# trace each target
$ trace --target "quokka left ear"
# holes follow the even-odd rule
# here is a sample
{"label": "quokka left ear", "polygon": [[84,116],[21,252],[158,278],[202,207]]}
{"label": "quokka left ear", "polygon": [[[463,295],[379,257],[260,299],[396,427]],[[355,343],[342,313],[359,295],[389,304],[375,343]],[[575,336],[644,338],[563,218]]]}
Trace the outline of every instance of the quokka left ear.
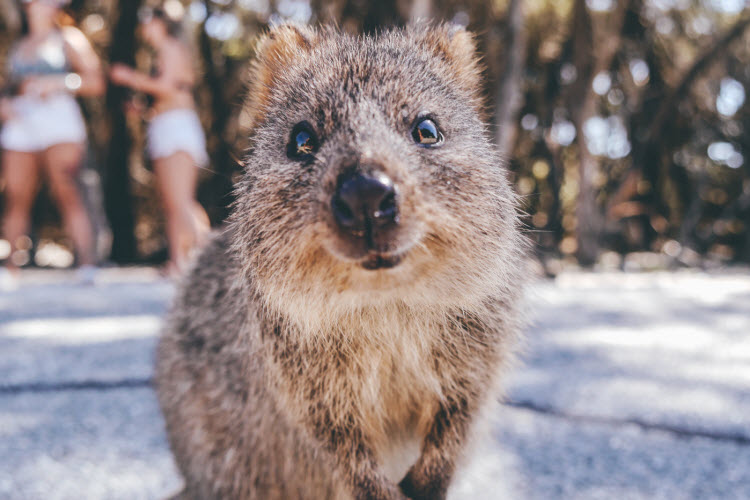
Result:
{"label": "quokka left ear", "polygon": [[477,53],[476,45],[473,34],[460,26],[446,23],[437,25],[417,25],[415,28],[417,32],[422,34],[425,44],[450,65],[457,84],[464,90],[476,101],[478,108],[482,109],[482,70]]}

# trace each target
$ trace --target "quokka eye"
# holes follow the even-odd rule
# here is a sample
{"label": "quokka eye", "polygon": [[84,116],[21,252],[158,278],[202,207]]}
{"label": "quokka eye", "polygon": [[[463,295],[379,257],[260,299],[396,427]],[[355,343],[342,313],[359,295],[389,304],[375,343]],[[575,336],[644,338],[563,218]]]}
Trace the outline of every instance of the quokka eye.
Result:
{"label": "quokka eye", "polygon": [[442,144],[444,138],[437,125],[431,118],[421,118],[414,126],[412,130],[412,137],[417,144],[427,147],[434,147]]}
{"label": "quokka eye", "polygon": [[312,156],[318,150],[319,142],[317,137],[311,125],[307,122],[303,121],[295,125],[292,129],[287,147],[287,155],[290,159],[299,160],[304,160]]}

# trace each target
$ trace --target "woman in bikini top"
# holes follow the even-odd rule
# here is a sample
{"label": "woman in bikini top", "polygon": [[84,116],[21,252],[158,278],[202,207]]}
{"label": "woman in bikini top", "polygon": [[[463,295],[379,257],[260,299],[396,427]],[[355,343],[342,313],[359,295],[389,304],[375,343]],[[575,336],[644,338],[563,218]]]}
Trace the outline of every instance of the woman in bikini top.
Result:
{"label": "woman in bikini top", "polygon": [[77,172],[82,162],[86,139],[86,127],[75,97],[100,95],[104,88],[99,59],[84,35],[74,27],[60,22],[64,0],[24,0],[22,12],[27,30],[12,48],[8,60],[8,82],[0,99],[0,146],[2,150],[2,174],[6,187],[2,221],[3,235],[11,244],[11,254],[6,264],[9,273],[15,275],[18,267],[28,262],[30,242],[28,237],[31,209],[42,179],[46,179],[52,198],[56,202],[66,229],[74,243],[77,263],[83,268],[82,276],[90,276],[95,259],[91,227],[78,187]]}
{"label": "woman in bikini top", "polygon": [[205,136],[195,109],[193,94],[195,75],[193,64],[194,58],[189,49],[175,34],[179,24],[162,9],[146,8],[139,12],[141,33],[146,43],[156,50],[156,71],[151,75],[120,64],[114,64],[109,75],[113,82],[143,93],[150,97],[152,101],[149,111],[150,120],[147,132],[148,152],[152,161],[156,184],[165,210],[166,228],[170,259],[168,270],[172,275],[184,269],[190,253],[204,238],[208,230],[208,219],[203,209],[195,198],[197,179],[196,165],[205,167],[208,161],[205,146]]}

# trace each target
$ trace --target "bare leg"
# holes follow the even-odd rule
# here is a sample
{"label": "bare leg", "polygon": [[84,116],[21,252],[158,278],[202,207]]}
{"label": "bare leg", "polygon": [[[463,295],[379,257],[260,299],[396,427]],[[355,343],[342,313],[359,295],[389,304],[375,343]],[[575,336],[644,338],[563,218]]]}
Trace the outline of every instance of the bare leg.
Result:
{"label": "bare leg", "polygon": [[5,208],[2,220],[2,228],[4,236],[9,242],[11,246],[11,253],[7,263],[7,268],[16,269],[19,262],[13,260],[18,258],[19,245],[28,234],[30,227],[31,208],[39,188],[40,173],[37,156],[33,153],[4,150],[2,157],[2,174],[6,185],[5,194]]}
{"label": "bare leg", "polygon": [[91,223],[76,182],[76,174],[80,166],[83,154],[83,146],[79,144],[68,143],[51,146],[43,154],[51,193],[59,208],[66,230],[72,239],[76,252],[78,265],[91,265],[95,264]]}
{"label": "bare leg", "polygon": [[202,243],[208,229],[208,219],[203,209],[194,198],[197,180],[197,170],[191,156],[184,152],[178,152],[167,157],[154,160],[154,166],[157,188],[161,196],[165,212],[167,237],[169,246],[170,266],[172,271],[177,272],[183,270],[191,250]]}

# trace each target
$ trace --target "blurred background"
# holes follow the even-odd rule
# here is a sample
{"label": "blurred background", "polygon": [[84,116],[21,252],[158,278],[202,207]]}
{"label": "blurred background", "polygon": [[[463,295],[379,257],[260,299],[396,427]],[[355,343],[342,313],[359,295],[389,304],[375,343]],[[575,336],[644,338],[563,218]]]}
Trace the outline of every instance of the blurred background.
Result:
{"label": "blurred background", "polygon": [[[335,23],[350,32],[372,32],[423,17],[464,25],[475,33],[486,71],[486,99],[493,137],[510,159],[513,180],[523,199],[524,222],[548,275],[567,267],[586,266],[608,269],[660,269],[681,266],[711,266],[750,261],[750,166],[745,158],[750,150],[750,110],[746,90],[750,77],[750,14],[746,0],[379,0],[218,0],[186,1],[170,0],[158,4],[184,15],[184,36],[192,45],[202,73],[196,94],[201,120],[207,134],[212,166],[201,174],[198,197],[216,226],[227,216],[233,184],[240,172],[239,162],[248,143],[240,106],[257,35],[270,25],[283,22]],[[81,100],[89,128],[90,146],[81,179],[96,227],[101,257],[114,263],[159,263],[166,258],[163,222],[143,147],[145,125],[137,115],[122,113],[131,94],[110,84],[105,97]],[[148,69],[151,55],[136,36],[138,7],[155,3],[142,0],[74,0],[65,8],[91,41],[106,66],[120,61]],[[29,265],[65,267],[74,261],[53,204],[43,194],[34,210],[34,245]],[[0,0],[0,66],[20,29],[19,5],[15,0]],[[9,246],[0,242],[0,259]]]}
{"label": "blurred background", "polygon": [[[522,197],[523,220],[541,270],[555,279],[538,279],[527,291],[530,322],[521,365],[508,376],[506,397],[477,456],[453,486],[451,500],[749,499],[750,491],[750,223],[750,0],[162,0],[72,0],[65,8],[109,69],[118,61],[148,72],[156,57],[137,33],[139,7],[158,5],[183,19],[183,34],[200,72],[195,97],[212,161],[199,177],[198,198],[216,227],[226,218],[248,141],[247,118],[240,112],[258,33],[279,22],[334,23],[351,33],[370,32],[423,17],[459,24],[474,32],[485,69],[488,132],[508,157],[512,180]],[[164,211],[145,147],[147,125],[135,105],[146,97],[109,84],[103,97],[79,99],[89,130],[85,165],[79,177],[97,237],[99,259],[115,265],[99,270],[95,283],[71,280],[69,268],[75,259],[55,205],[43,189],[33,209],[33,245],[23,256],[29,269],[21,273],[22,286],[0,294],[0,499],[163,499],[182,484],[169,451],[159,407],[151,387],[154,350],[175,286],[157,267],[168,258]],[[7,84],[6,58],[22,27],[18,0],[0,0],[0,89]],[[9,243],[0,239],[0,261],[8,255]],[[0,199],[8,191],[0,180]]]}

